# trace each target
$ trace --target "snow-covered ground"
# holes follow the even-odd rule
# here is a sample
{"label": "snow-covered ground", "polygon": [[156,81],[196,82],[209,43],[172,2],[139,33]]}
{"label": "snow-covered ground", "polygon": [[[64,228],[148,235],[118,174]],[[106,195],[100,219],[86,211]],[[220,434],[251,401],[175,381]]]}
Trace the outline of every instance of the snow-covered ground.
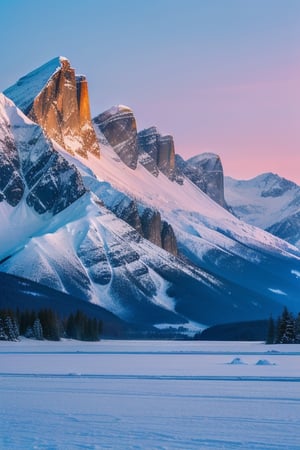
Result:
{"label": "snow-covered ground", "polygon": [[97,343],[85,343],[73,341],[54,343],[24,340],[19,343],[0,342],[0,449],[7,449],[181,449],[300,449],[300,345],[268,346],[261,343],[153,341],[104,341]]}

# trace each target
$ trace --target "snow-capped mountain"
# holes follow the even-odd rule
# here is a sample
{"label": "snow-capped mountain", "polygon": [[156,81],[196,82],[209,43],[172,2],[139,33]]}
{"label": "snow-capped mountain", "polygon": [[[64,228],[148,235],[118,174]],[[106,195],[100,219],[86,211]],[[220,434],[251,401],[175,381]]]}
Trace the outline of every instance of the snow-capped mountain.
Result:
{"label": "snow-capped mountain", "polygon": [[[257,228],[242,222],[212,200],[187,178],[183,176],[181,185],[160,171],[154,174],[137,160],[135,168],[129,167],[116,152],[97,126],[97,142],[101,144],[101,158],[93,152],[80,152],[77,147],[81,137],[79,128],[71,131],[76,142],[73,150],[46,138],[41,128],[32,122],[8,100],[2,94],[0,109],[1,141],[5,164],[1,169],[1,199],[0,205],[1,223],[0,270],[32,280],[106,308],[124,320],[146,325],[199,326],[221,322],[265,318],[282,310],[283,303],[293,310],[299,310],[300,264],[300,251],[295,247]],[[16,190],[18,202],[10,203],[9,187],[16,177],[25,188]],[[67,102],[69,92],[61,85],[62,101]],[[25,93],[32,90],[30,84],[33,77],[27,77]],[[63,170],[53,170],[52,163],[58,161]],[[29,201],[34,191],[36,202]],[[52,106],[47,104],[44,111],[52,110]],[[35,190],[40,184],[43,188],[36,194]],[[23,98],[19,89],[17,101]],[[47,101],[56,102],[51,95]],[[171,234],[175,235],[176,249]]]}
{"label": "snow-capped mountain", "polygon": [[249,180],[236,180],[229,177],[225,177],[225,193],[227,201],[235,214],[243,220],[249,223],[262,228],[281,238],[286,240],[292,244],[300,247],[300,187],[294,183],[273,173],[266,173]]}
{"label": "snow-capped mountain", "polygon": [[[2,190],[0,207],[1,215],[1,246],[0,255],[2,271],[23,277],[101,306],[128,322],[134,322],[147,326],[157,324],[187,325],[191,321],[200,323],[214,323],[216,307],[226,320],[246,314],[255,317],[261,313],[254,300],[256,295],[231,282],[223,281],[201,269],[185,263],[141,237],[136,231],[105,208],[98,202],[110,204],[109,198],[124,196],[122,192],[116,191],[105,182],[97,180],[85,163],[93,164],[100,161],[96,156],[80,160],[71,156],[56,143],[48,140],[40,127],[32,122],[6,98],[1,93],[1,147],[7,162],[0,172],[11,174]],[[101,158],[107,172],[111,165],[117,177],[123,173],[124,182],[130,184],[133,172],[121,160],[117,160],[113,148],[106,147],[106,157]],[[103,196],[96,197],[85,190],[79,170],[83,174],[87,187],[89,178],[93,179],[96,187],[103,191]],[[15,201],[8,188],[16,178],[25,188]],[[155,179],[142,165],[138,167],[137,177],[147,178],[146,184]],[[261,309],[268,311],[274,307],[266,295]],[[223,296],[229,289],[232,293],[229,303],[224,302]],[[245,301],[239,307],[235,303],[242,294]],[[162,182],[171,183],[169,179],[162,175]],[[138,206],[145,207],[145,203],[140,202]]]}

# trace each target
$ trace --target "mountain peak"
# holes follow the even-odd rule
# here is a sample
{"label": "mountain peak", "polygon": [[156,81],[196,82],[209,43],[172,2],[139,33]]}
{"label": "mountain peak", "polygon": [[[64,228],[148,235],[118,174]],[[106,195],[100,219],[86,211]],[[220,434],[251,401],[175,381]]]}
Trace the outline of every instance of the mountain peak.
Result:
{"label": "mountain peak", "polygon": [[206,152],[190,158],[186,161],[180,161],[181,170],[183,171],[184,175],[188,178],[205,193],[216,202],[225,208],[228,208],[224,196],[224,179],[222,163],[219,155],[210,152]]}
{"label": "mountain peak", "polygon": [[14,84],[3,92],[32,120],[42,126],[49,138],[53,139],[71,154],[77,153],[84,157],[90,152],[98,156],[100,155],[99,145],[91,121],[87,81],[84,75],[76,76],[75,71],[66,57],[60,56],[55,58],[21,78]]}
{"label": "mountain peak", "polygon": [[50,79],[62,66],[61,57],[55,57],[46,63],[23,76],[13,85],[5,90],[4,94],[8,97],[26,114],[30,111],[35,98],[41,91]]}
{"label": "mountain peak", "polygon": [[149,155],[152,159],[159,170],[166,175],[169,179],[174,180],[176,179],[175,162],[175,148],[174,143],[173,136],[169,135],[161,135],[158,130],[156,126],[150,126],[152,127],[139,131],[138,136],[139,150]]}
{"label": "mountain peak", "polygon": [[217,154],[210,152],[206,152],[199,154],[192,157],[187,160],[188,165],[189,164],[196,165],[200,164],[202,165],[211,161],[213,165],[216,165],[218,162],[220,166],[221,164],[220,156]]}
{"label": "mountain peak", "polygon": [[269,231],[273,234],[295,245],[299,246],[300,241],[299,224],[300,186],[291,181],[281,177],[273,173],[269,172],[258,175],[254,178],[247,180],[236,180],[232,178],[226,177],[225,182],[225,187],[226,197],[231,208],[236,215],[247,222],[265,229]]}

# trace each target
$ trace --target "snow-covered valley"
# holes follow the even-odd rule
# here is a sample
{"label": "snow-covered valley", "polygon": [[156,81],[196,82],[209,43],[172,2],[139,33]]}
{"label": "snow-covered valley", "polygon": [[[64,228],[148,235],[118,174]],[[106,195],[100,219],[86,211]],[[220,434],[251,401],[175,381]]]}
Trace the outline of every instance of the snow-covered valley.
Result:
{"label": "snow-covered valley", "polygon": [[102,341],[98,343],[86,343],[75,341],[65,341],[57,343],[23,340],[18,343],[0,342],[1,363],[0,370],[0,416],[1,422],[0,449],[162,449],[298,449],[300,440],[300,420],[299,367],[300,345],[281,345],[267,346],[259,342],[140,341]]}

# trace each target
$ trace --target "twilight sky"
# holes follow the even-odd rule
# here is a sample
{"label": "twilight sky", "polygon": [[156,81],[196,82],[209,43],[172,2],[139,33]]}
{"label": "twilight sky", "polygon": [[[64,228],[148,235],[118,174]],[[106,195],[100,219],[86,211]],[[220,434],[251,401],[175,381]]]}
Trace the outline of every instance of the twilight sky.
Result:
{"label": "twilight sky", "polygon": [[128,105],[134,110],[139,130],[155,124],[162,133],[174,135],[176,151],[185,158],[207,151],[218,153],[222,158],[225,174],[238,178],[249,178],[269,170],[300,183],[300,0],[53,0],[46,2],[39,0],[7,0],[0,2],[0,58],[1,62],[0,91],[12,84],[20,77],[59,54],[68,57],[76,71],[87,75],[93,116],[118,103]]}

